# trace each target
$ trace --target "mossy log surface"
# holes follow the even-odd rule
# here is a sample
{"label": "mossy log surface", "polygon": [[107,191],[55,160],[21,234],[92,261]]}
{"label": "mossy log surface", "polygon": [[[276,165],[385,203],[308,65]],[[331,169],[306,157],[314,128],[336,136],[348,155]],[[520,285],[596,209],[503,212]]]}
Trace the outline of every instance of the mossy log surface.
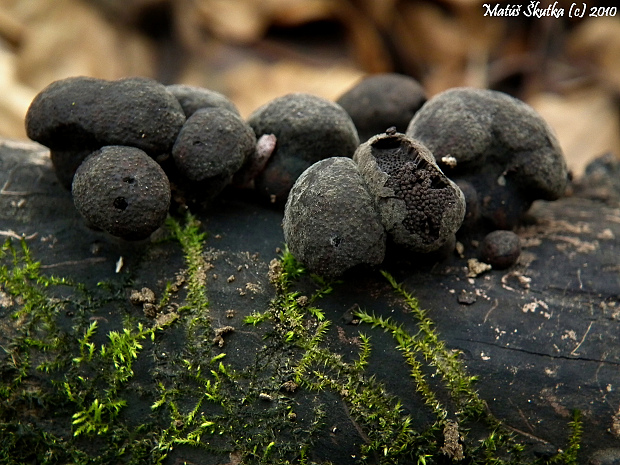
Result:
{"label": "mossy log surface", "polygon": [[[587,463],[597,451],[620,447],[620,206],[612,201],[604,203],[574,196],[554,202],[535,203],[527,223],[518,229],[524,247],[519,261],[512,269],[469,274],[468,261],[479,253],[467,238],[462,257],[455,253],[438,264],[414,265],[414,258],[387,259],[383,267],[416,298],[448,349],[457,349],[468,374],[479,378],[474,387],[492,415],[525,447],[523,461],[547,459],[568,446],[572,412],[579,409],[584,428],[577,463]],[[173,415],[150,406],[166,396],[156,389],[159,382],[173,392],[178,361],[192,357],[218,357],[240,376],[227,383],[221,373],[219,395],[234,398],[237,418],[249,426],[244,437],[238,436],[239,423],[231,421],[211,439],[205,426],[211,416],[223,424],[224,413],[234,411],[230,404],[200,406],[203,448],[179,443],[160,456],[162,463],[225,464],[242,463],[333,463],[337,465],[381,462],[382,451],[374,450],[364,458],[360,448],[373,439],[344,389],[313,390],[309,384],[282,390],[283,383],[294,380],[295,368],[304,357],[303,346],[269,343],[280,322],[244,323],[244,318],[268,311],[276,293],[269,277],[269,263],[284,249],[280,210],[228,194],[206,211],[194,213],[205,236],[200,277],[209,300],[207,322],[191,314],[203,326],[202,349],[183,347],[190,342],[177,322],[163,324],[152,343],[147,343],[133,366],[134,376],[118,394],[126,403],[116,420],[137,429],[141,421],[164,425],[190,439]],[[130,290],[151,289],[159,299],[168,284],[178,279],[181,288],[188,287],[187,260],[178,244],[156,241],[167,233],[158,231],[148,241],[128,242],[88,229],[74,208],[70,193],[60,186],[52,170],[48,152],[38,145],[3,140],[0,147],[0,234],[17,245],[24,238],[43,275],[65,277],[95,289],[100,282],[117,283],[120,297],[82,316],[98,323],[95,344],[105,344],[107,331],[121,331],[127,318],[153,326],[146,307],[129,303]],[[356,308],[400,324],[414,336],[419,329],[408,308],[377,269],[346,275],[330,294],[312,302],[329,322],[320,345],[349,365],[359,359],[363,341],[360,332],[369,337],[371,350],[363,379],[379,385],[402,404],[400,415],[412,417],[412,428],[422,431],[437,419],[418,392],[409,368],[390,333],[363,323],[356,325]],[[103,433],[89,444],[86,434],[74,438],[76,405],[66,400],[56,409],[18,402],[9,409],[5,394],[0,420],[6,435],[11,422],[27,424],[33,436],[38,430],[55,436],[67,449],[73,439],[85,454],[92,453],[106,441]],[[0,317],[0,376],[6,387],[14,377],[10,347],[20,327],[11,315],[21,303],[2,286]],[[426,380],[450,413],[450,398],[430,367],[425,367]],[[472,450],[490,433],[472,422],[466,439]],[[22,387],[35,391],[45,384],[45,372],[37,371]],[[58,313],[60,329],[76,326],[73,310]],[[314,282],[308,278],[297,283],[297,297],[313,293]],[[450,452],[426,458],[427,463],[449,463]],[[176,398],[178,409],[192,410],[192,398]],[[306,318],[304,332],[320,326],[320,319]],[[146,456],[161,443],[161,438],[144,447]],[[182,307],[186,290],[170,297]],[[302,453],[289,445],[305,441],[311,437]],[[182,320],[183,311],[166,310]],[[392,463],[416,463],[410,458]]]}

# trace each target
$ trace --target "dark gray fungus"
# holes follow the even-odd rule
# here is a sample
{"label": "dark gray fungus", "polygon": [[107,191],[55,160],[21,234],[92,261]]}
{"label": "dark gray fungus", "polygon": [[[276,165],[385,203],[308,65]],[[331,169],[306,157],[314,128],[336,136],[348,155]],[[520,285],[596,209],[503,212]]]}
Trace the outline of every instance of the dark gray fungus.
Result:
{"label": "dark gray fungus", "polygon": [[462,191],[465,199],[466,211],[463,223],[461,227],[463,229],[473,229],[478,223],[480,212],[480,208],[477,191],[470,182],[463,180],[456,180],[456,184]]}
{"label": "dark gray fungus", "polygon": [[550,127],[536,111],[523,102],[503,93],[489,90],[465,88],[454,88],[439,94],[431,99],[416,113],[407,130],[407,135],[419,140],[429,148],[439,164],[453,180],[463,180],[473,184],[478,194],[481,217],[500,229],[511,229],[535,199],[554,200],[563,195],[568,181],[567,167],[559,144]]}
{"label": "dark gray fungus", "polygon": [[347,112],[351,117],[357,129],[361,142],[367,141],[370,137],[383,132],[388,128],[394,126],[398,132],[404,133],[414,115],[426,101],[426,95],[424,89],[414,78],[396,73],[385,73],[368,76],[364,78],[340,97],[337,101]]}
{"label": "dark gray fungus", "polygon": [[65,189],[70,190],[72,185],[74,175],[77,169],[87,156],[91,154],[94,150],[92,149],[83,149],[81,150],[50,150],[50,157],[56,176],[60,183]]}
{"label": "dark gray fungus", "polygon": [[505,269],[515,264],[519,257],[521,252],[520,240],[518,235],[511,231],[503,230],[497,230],[488,234],[481,243],[481,257],[482,261],[491,265],[496,269]]}
{"label": "dark gray fungus", "polygon": [[252,128],[236,114],[223,108],[207,108],[198,110],[190,116],[181,130],[172,150],[174,162],[179,172],[191,185],[187,187],[200,190],[200,196],[204,198],[212,198],[231,182],[233,176],[253,153],[256,146],[256,139]]}
{"label": "dark gray fungus", "polygon": [[333,278],[358,265],[378,265],[384,260],[386,235],[369,193],[355,163],[350,158],[336,157],[322,160],[308,168],[297,180],[292,188],[285,207],[283,226],[285,240],[292,254],[311,271],[328,278]]}
{"label": "dark gray fungus", "polygon": [[26,131],[30,138],[56,151],[80,151],[88,149],[94,150],[107,145],[125,145],[139,148],[154,158],[169,153],[186,118],[178,101],[162,84],[148,78],[131,78],[114,81],[109,81],[88,77],[73,77],[54,82],[41,91],[33,100],[26,114]]}
{"label": "dark gray fungus", "polygon": [[75,206],[79,212],[90,224],[111,234],[129,240],[144,239],[161,226],[165,220],[169,209],[171,194],[169,181],[159,164],[141,150],[133,147],[119,146],[107,146],[91,154],[78,168],[73,179],[72,192]]}
{"label": "dark gray fungus", "polygon": [[357,132],[352,120],[343,108],[338,104],[314,95],[302,93],[293,93],[274,99],[256,110],[249,116],[248,121],[258,138],[266,134],[273,134],[277,140],[275,149],[262,172],[255,179],[255,187],[263,195],[282,203],[286,200],[288,193],[296,180],[308,167],[320,160],[330,157],[351,157],[359,143]]}
{"label": "dark gray fungus", "polygon": [[221,93],[205,88],[182,84],[167,85],[167,90],[175,96],[179,102],[187,119],[199,109],[208,108],[222,108],[232,112],[239,116],[241,115],[234,103]]}
{"label": "dark gray fungus", "polygon": [[377,135],[358,147],[354,157],[373,197],[379,211],[383,225],[394,242],[405,247],[414,252],[426,253],[436,251],[453,238],[463,221],[465,213],[465,200],[462,192],[436,165],[432,154],[423,144],[400,133]]}

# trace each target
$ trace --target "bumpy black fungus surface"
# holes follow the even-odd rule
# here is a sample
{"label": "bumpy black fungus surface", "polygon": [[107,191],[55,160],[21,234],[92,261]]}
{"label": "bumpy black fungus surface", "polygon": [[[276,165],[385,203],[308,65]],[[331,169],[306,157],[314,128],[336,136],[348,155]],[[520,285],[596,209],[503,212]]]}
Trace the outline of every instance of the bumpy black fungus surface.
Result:
{"label": "bumpy black fungus surface", "polygon": [[465,214],[465,199],[460,189],[446,177],[436,164],[431,152],[419,142],[397,133],[379,135],[360,145],[354,156],[354,160],[359,164],[360,171],[373,195],[384,226],[396,244],[405,246],[415,252],[427,253],[437,250],[452,238],[461,225]]}
{"label": "bumpy black fungus surface", "polygon": [[284,202],[292,186],[301,173],[315,162],[330,157],[351,157],[359,143],[357,132],[351,119],[344,109],[337,104],[317,96],[300,93],[286,95],[273,100],[264,105],[251,114],[248,121],[258,138],[265,134],[274,134],[277,140],[275,149],[264,169],[255,179],[256,189],[262,194],[279,202]]}
{"label": "bumpy black fungus surface", "polygon": [[75,206],[80,213],[90,224],[111,234],[129,240],[144,239],[163,224],[169,209],[171,194],[168,178],[157,162],[140,149],[123,146],[107,146],[91,154],[80,166],[74,176],[72,190]]}
{"label": "bumpy black fungus surface", "polygon": [[535,199],[555,200],[564,193],[568,179],[565,161],[559,144],[550,127],[531,107],[519,100],[497,91],[465,88],[456,88],[444,92],[432,98],[416,113],[407,130],[407,135],[419,140],[430,149],[439,164],[453,180],[464,180],[473,185],[478,194],[481,216],[497,228],[508,229],[514,226]]}
{"label": "bumpy black fungus surface", "polygon": [[250,126],[236,114],[223,108],[198,109],[186,122],[181,130],[172,150],[173,159],[178,170],[185,179],[189,181],[193,190],[199,190],[200,197],[211,198],[218,194],[224,187],[230,183],[234,175],[255,150],[256,140],[254,133]]}
{"label": "bumpy black fungus surface", "polygon": [[312,272],[331,278],[339,276],[349,269],[362,264],[375,265],[380,264],[384,259],[386,235],[370,195],[356,165],[350,158],[336,157],[320,161],[309,168],[299,177],[292,188],[285,207],[283,226],[285,240],[294,256]]}
{"label": "bumpy black fungus surface", "polygon": [[106,145],[125,145],[139,148],[154,157],[169,153],[176,138],[186,118],[178,101],[162,84],[148,78],[132,78],[110,81],[87,77],[73,77],[54,82],[41,91],[31,103],[26,116],[26,129],[29,137],[53,150],[68,151],[95,150]]}
{"label": "bumpy black fungus surface", "polygon": [[370,137],[383,132],[388,128],[394,126],[398,132],[405,132],[410,121],[426,100],[426,95],[422,86],[414,78],[396,73],[386,73],[369,76],[363,79],[340,97],[337,101],[347,112],[351,117],[357,129],[361,142],[367,141]]}
{"label": "bumpy black fungus surface", "polygon": [[240,113],[234,103],[221,93],[205,88],[195,86],[180,84],[167,85],[167,90],[173,94],[179,102],[187,118],[188,118],[199,109],[206,108],[222,108],[231,111],[240,117]]}

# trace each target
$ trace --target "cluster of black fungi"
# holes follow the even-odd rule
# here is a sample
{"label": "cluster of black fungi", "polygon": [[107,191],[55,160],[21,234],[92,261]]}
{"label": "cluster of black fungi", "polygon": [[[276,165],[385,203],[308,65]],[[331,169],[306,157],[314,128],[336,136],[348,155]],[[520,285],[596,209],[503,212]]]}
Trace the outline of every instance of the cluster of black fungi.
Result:
{"label": "cluster of black fungi", "polygon": [[[110,81],[77,76],[52,83],[35,97],[26,116],[27,135],[48,148],[60,183],[72,192],[75,206],[89,226],[128,240],[146,239],[162,225],[174,204],[207,206],[226,189],[253,189],[267,201],[284,208],[283,233],[291,252],[312,271],[332,278],[360,265],[376,265],[383,262],[388,242],[415,253],[431,253],[453,243],[457,231],[483,224],[491,229],[510,231],[536,199],[555,200],[565,192],[568,175],[561,149],[549,126],[529,105],[497,91],[463,88],[450,89],[427,100],[424,90],[413,78],[395,74],[380,74],[364,78],[335,102],[309,94],[293,93],[271,100],[243,120],[233,103],[219,92],[186,85],[163,85],[151,79],[135,78]],[[514,238],[503,239],[490,248],[489,261],[499,254],[497,244],[514,244]],[[496,266],[510,266],[511,261],[504,258]]]}

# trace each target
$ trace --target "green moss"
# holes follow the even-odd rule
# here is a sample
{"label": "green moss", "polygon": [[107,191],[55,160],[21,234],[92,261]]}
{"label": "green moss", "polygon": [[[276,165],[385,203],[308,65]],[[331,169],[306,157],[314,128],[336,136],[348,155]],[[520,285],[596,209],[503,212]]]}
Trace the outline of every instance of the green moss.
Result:
{"label": "green moss", "polygon": [[[122,276],[89,290],[71,280],[44,275],[25,242],[8,240],[0,251],[0,290],[9,304],[2,313],[0,393],[0,462],[10,464],[37,462],[46,464],[171,463],[196,450],[253,464],[311,464],[311,452],[325,430],[328,395],[340,397],[362,440],[358,457],[361,463],[402,464],[446,463],[461,458],[468,464],[498,464],[521,463],[523,446],[491,415],[476,390],[476,378],[467,373],[458,353],[448,348],[419,302],[387,273],[382,275],[409,310],[416,331],[365,310],[356,313],[362,324],[357,355],[345,358],[330,345],[329,336],[335,325],[320,304],[338,292],[339,283],[308,275],[287,249],[270,264],[269,276],[275,293],[268,307],[245,318],[246,329],[262,336],[262,344],[232,365],[226,351],[215,347],[205,272],[204,250],[206,235],[190,214],[181,222],[169,218],[167,226],[185,259],[185,286],[167,284],[160,291],[159,309],[175,303],[176,315],[163,323],[136,316],[126,296],[131,279]],[[412,387],[433,420],[424,425],[407,413],[398,397],[371,372],[376,329],[389,333],[409,370]],[[570,424],[572,432],[566,450],[552,459],[552,463],[576,464],[581,435],[581,421],[577,413]],[[105,328],[96,317],[104,307],[119,319]],[[486,433],[482,441],[468,435],[473,428]],[[69,326],[61,322],[69,311],[74,315]],[[174,352],[166,348],[174,340]]]}

